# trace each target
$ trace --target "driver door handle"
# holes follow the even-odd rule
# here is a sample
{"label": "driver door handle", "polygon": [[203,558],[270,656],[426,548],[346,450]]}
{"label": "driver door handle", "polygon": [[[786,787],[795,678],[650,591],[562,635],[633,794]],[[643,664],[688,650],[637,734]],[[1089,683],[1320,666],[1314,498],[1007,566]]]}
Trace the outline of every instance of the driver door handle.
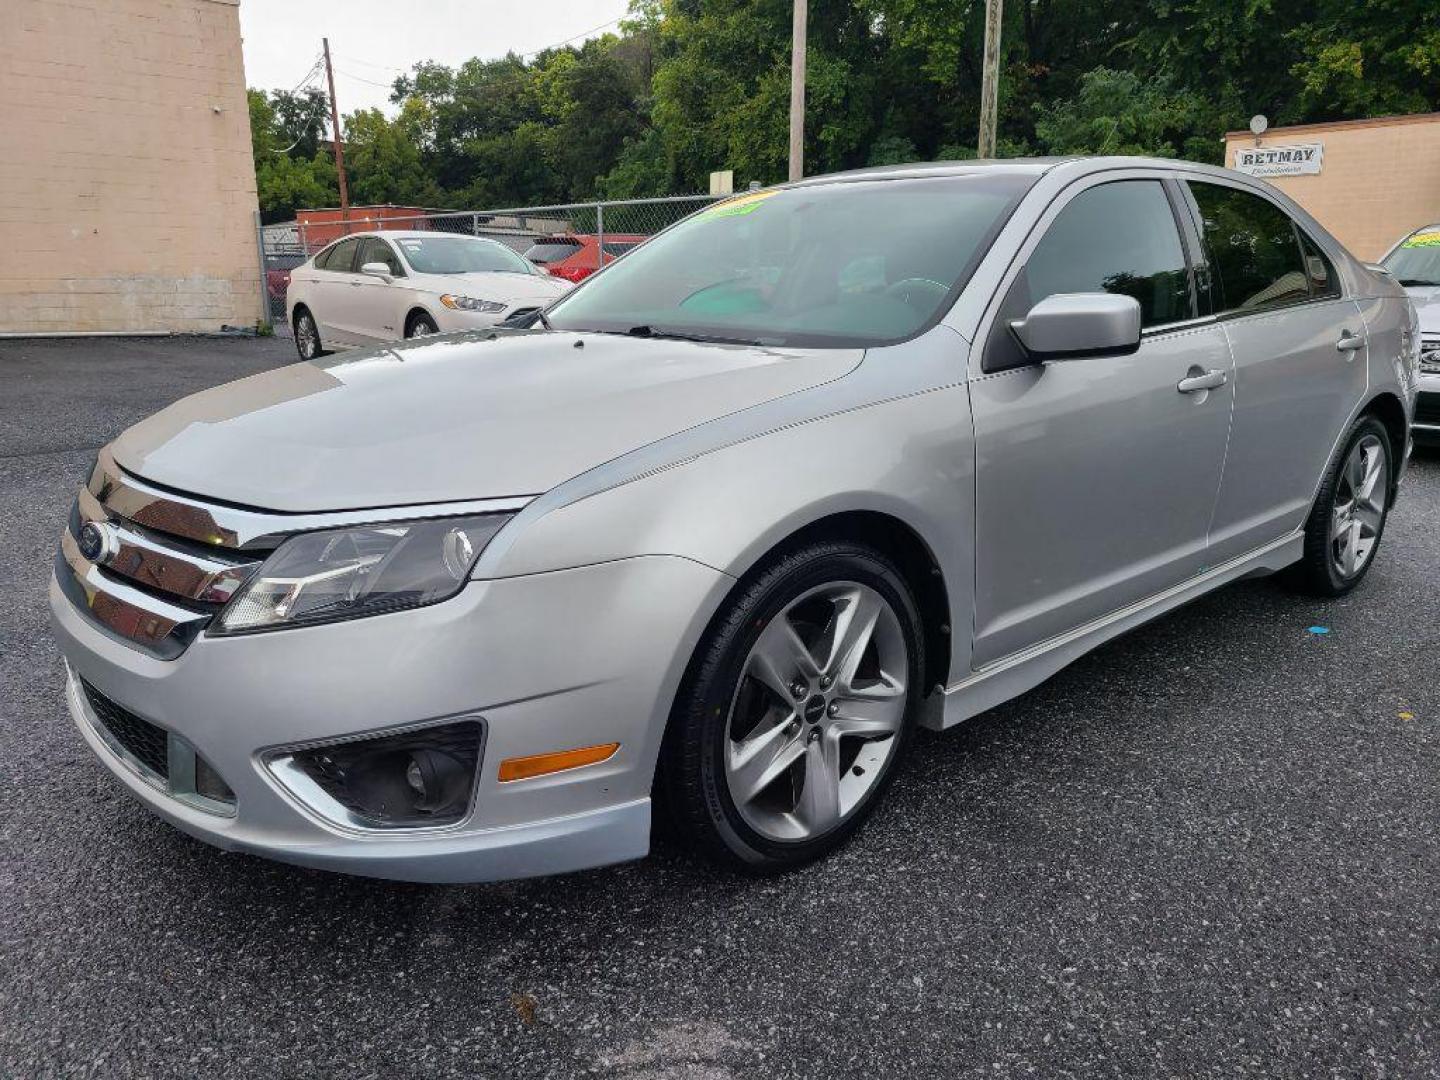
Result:
{"label": "driver door handle", "polygon": [[1225,385],[1229,378],[1225,371],[1218,369],[1211,369],[1202,373],[1189,375],[1177,383],[1177,389],[1180,393],[1191,394],[1218,388]]}
{"label": "driver door handle", "polygon": [[1351,352],[1356,351],[1364,347],[1365,343],[1364,336],[1352,334],[1348,329],[1343,331],[1341,336],[1336,343],[1337,350],[1344,352]]}

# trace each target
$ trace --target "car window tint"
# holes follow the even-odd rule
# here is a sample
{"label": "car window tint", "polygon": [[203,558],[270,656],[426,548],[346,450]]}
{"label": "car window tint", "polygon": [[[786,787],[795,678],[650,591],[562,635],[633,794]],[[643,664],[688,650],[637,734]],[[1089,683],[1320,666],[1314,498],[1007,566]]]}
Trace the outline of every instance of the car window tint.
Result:
{"label": "car window tint", "polygon": [[1062,210],[1025,264],[1029,306],[1058,293],[1106,292],[1132,296],[1140,303],[1143,327],[1185,320],[1194,316],[1185,256],[1170,203],[1159,180],[1135,180],[1103,184],[1080,193]]}
{"label": "car window tint", "polygon": [[581,250],[581,242],[575,241],[552,239],[540,241],[534,244],[525,252],[524,257],[534,263],[543,265],[563,260]]}
{"label": "car window tint", "polygon": [[1223,301],[1221,311],[1253,311],[1287,305],[1309,299],[1311,287],[1297,237],[1297,231],[1290,217],[1268,200],[1239,189],[1216,184],[1191,181],[1190,185],[1200,210],[1211,267]]}
{"label": "car window tint", "polygon": [[399,260],[393,249],[384,241],[373,237],[365,239],[363,249],[358,265],[363,266],[368,263],[382,263],[387,266],[391,275],[397,277],[405,275]]}
{"label": "car window tint", "polygon": [[1339,295],[1339,285],[1332,263],[1319,247],[1303,231],[1297,229],[1304,257],[1310,291],[1314,297]]}
{"label": "car window tint", "polygon": [[354,256],[359,245],[358,239],[351,238],[343,240],[330,249],[327,255],[323,256],[323,263],[316,262],[319,267],[327,270],[344,272],[352,270]]}

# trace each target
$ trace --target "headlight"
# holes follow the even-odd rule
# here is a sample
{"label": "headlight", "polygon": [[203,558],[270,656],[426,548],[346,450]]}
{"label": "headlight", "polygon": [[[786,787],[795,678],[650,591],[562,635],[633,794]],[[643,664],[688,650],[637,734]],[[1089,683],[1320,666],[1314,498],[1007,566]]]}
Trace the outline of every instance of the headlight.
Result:
{"label": "headlight", "polygon": [[450,294],[445,294],[440,297],[440,302],[448,308],[452,309],[488,313],[496,313],[504,310],[507,305],[503,303]]}
{"label": "headlight", "polygon": [[212,633],[226,634],[335,621],[401,610],[439,602],[458,594],[485,545],[513,515],[493,514],[480,516],[378,524],[302,534],[287,540],[272,554],[223,611]]}

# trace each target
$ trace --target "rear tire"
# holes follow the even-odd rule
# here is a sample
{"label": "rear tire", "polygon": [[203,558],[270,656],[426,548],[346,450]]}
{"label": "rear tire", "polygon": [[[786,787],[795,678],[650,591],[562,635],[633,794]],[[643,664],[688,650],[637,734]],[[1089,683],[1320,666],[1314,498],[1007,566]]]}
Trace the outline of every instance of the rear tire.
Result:
{"label": "rear tire", "polygon": [[310,361],[325,355],[317,324],[308,309],[302,307],[295,313],[294,332],[297,351],[302,361]]}
{"label": "rear tire", "polygon": [[1375,561],[1388,515],[1390,486],[1393,473],[1393,450],[1386,427],[1376,418],[1367,414],[1356,421],[1336,458],[1328,468],[1305,528],[1304,557],[1290,570],[1289,582],[1300,591],[1325,598],[1345,595],[1359,584]]}
{"label": "rear tire", "polygon": [[813,861],[844,843],[878,805],[909,743],[924,686],[923,649],[917,605],[901,572],[881,553],[853,541],[822,541],[791,551],[754,575],[724,607],[700,642],[671,714],[657,778],[657,793],[675,834],[718,862],[756,872],[776,872]]}

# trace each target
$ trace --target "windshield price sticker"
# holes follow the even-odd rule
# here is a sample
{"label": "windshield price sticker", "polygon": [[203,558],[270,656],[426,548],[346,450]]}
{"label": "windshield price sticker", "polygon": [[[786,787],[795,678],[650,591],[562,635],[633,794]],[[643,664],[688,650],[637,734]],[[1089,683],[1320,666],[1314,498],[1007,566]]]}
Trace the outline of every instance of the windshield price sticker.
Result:
{"label": "windshield price sticker", "polygon": [[1405,240],[1402,244],[1402,248],[1440,248],[1440,231],[1429,231],[1415,234]]}
{"label": "windshield price sticker", "polygon": [[731,200],[727,200],[712,208],[703,212],[703,216],[709,218],[729,217],[745,215],[750,213],[759,208],[763,201],[774,196],[776,192],[772,191],[750,193]]}

